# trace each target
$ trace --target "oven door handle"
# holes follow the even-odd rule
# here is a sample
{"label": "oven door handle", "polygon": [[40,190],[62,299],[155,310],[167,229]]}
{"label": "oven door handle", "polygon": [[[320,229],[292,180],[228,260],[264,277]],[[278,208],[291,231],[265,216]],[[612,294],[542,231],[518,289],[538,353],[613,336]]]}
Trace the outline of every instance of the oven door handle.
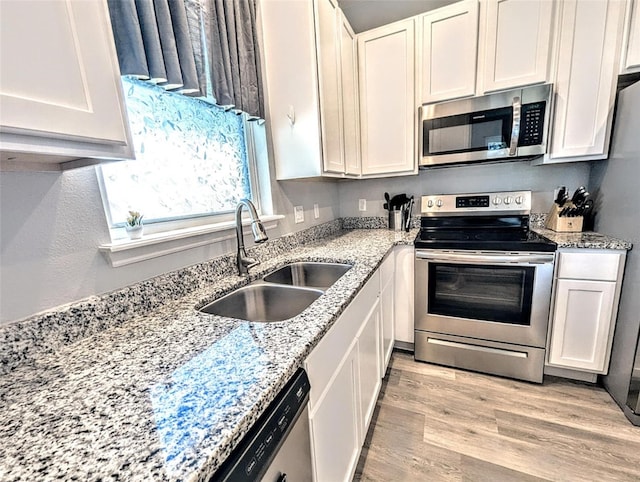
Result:
{"label": "oven door handle", "polygon": [[470,254],[448,253],[433,253],[416,250],[416,258],[427,261],[475,264],[506,264],[510,265],[519,264],[547,264],[552,263],[554,259],[553,255],[532,254],[512,255],[488,255]]}

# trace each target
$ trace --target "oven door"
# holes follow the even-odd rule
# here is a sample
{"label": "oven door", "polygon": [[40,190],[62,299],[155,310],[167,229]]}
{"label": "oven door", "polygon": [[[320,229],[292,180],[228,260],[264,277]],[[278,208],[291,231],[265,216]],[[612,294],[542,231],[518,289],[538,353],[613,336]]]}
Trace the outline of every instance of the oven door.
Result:
{"label": "oven door", "polygon": [[553,274],[554,255],[549,253],[513,253],[425,250],[417,249],[416,253],[415,270],[415,329],[438,333],[544,348],[546,340]]}

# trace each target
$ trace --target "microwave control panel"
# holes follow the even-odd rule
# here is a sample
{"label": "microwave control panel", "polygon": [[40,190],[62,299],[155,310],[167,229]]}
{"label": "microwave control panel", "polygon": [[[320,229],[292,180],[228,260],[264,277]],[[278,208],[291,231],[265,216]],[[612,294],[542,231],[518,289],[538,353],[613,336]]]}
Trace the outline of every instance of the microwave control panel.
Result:
{"label": "microwave control panel", "polygon": [[518,146],[525,146],[538,145],[542,143],[544,126],[544,121],[546,102],[542,101],[523,105],[521,109],[520,135],[519,137]]}

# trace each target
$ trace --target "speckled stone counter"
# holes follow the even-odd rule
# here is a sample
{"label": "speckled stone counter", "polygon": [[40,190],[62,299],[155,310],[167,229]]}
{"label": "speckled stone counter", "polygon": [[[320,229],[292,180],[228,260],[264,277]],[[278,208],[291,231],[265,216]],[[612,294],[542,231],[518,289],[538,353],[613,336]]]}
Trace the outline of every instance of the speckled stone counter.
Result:
{"label": "speckled stone counter", "polygon": [[595,232],[560,233],[541,227],[534,227],[532,230],[557,244],[558,249],[565,248],[609,249],[630,250],[633,243]]}
{"label": "speckled stone counter", "polygon": [[[4,374],[0,376],[0,481],[66,480],[206,480],[216,470],[374,272],[394,244],[412,244],[417,232],[393,232],[382,229],[342,231],[333,224],[319,241],[303,244],[290,237],[252,251],[263,262],[245,279],[229,273],[232,266],[226,257],[214,266],[198,265],[121,291],[65,307],[63,314],[79,324],[79,336],[54,312],[2,330]],[[299,260],[346,262],[354,266],[298,317],[275,323],[252,323],[199,313],[194,309],[287,263]],[[184,289],[185,279],[196,286],[195,290]],[[46,321],[56,324],[62,335],[56,334]],[[46,336],[39,338],[38,326],[44,330]]]}

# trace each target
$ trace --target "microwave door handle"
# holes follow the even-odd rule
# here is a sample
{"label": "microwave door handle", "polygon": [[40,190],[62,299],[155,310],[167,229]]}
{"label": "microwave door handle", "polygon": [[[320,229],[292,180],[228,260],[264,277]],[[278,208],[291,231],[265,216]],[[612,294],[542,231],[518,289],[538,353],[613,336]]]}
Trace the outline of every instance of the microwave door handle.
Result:
{"label": "microwave door handle", "polygon": [[512,124],[510,145],[509,152],[509,156],[515,156],[517,152],[517,149],[520,131],[521,113],[521,101],[520,97],[513,97],[513,120]]}

